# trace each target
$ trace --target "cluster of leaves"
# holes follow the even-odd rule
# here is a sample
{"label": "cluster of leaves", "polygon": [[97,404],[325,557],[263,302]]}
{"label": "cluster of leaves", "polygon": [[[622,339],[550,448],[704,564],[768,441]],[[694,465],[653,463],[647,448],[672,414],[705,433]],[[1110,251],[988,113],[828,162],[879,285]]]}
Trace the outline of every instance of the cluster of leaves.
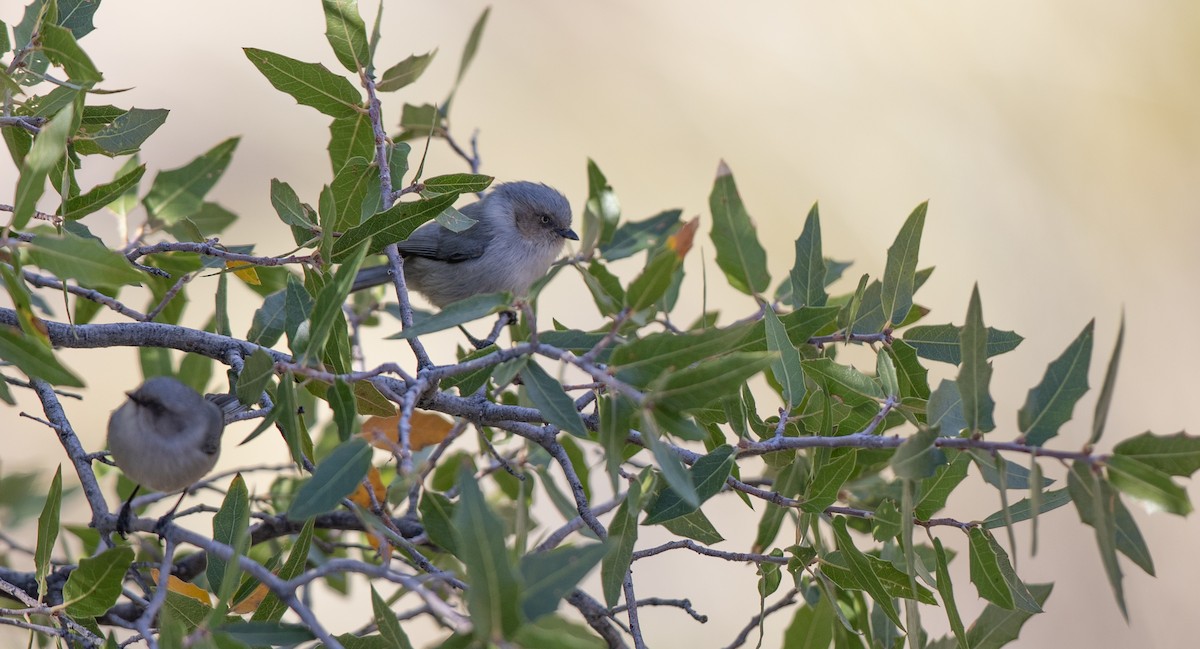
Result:
{"label": "cluster of leaves", "polygon": [[[87,103],[104,78],[80,46],[98,1],[35,0],[12,32],[0,23],[5,142],[19,172],[0,268],[13,308],[0,310],[0,358],[28,377],[63,439],[71,430],[41,386],[83,387],[83,379],[60,362],[55,347],[137,345],[143,375],[172,374],[201,391],[213,384],[214,361],[230,365],[230,390],[261,419],[247,440],[275,428],[294,465],[312,474],[299,480],[282,471],[260,499],[235,476],[207,537],[168,525],[165,551],[147,540],[136,547],[110,539],[114,517],[87,493],[96,476],[80,447],[65,444],[93,513],[91,528],[68,526],[83,553],[76,566],[56,567],[50,558],[73,547],[59,540],[63,477],[56,472],[42,510],[29,580],[6,568],[0,578],[25,592],[26,629],[94,645],[121,620],[165,647],[201,642],[226,647],[289,645],[317,639],[328,645],[411,647],[393,607],[407,597],[454,632],[441,647],[505,640],[512,646],[623,646],[616,610],[625,610],[635,645],[644,645],[630,564],[676,547],[757,566],[764,614],[798,603],[783,643],[811,647],[935,646],[994,647],[1010,642],[1051,593],[1049,585],[1025,585],[992,530],[1003,528],[1015,549],[1014,524],[1028,521],[1036,536],[1037,516],[1071,502],[1094,533],[1118,606],[1125,613],[1118,552],[1152,575],[1150,552],[1123,500],[1130,497],[1183,516],[1192,506],[1176,480],[1200,470],[1200,438],[1143,434],[1096,454],[1115,384],[1121,337],[1109,363],[1088,439],[1079,451],[1048,449],[1087,390],[1093,340],[1091,322],[1049,366],[1016,415],[1016,433],[996,442],[991,358],[1018,347],[1020,335],[986,326],[977,289],[962,324],[920,325],[929,313],[913,297],[932,272],[917,263],[927,206],[918,206],[899,229],[880,279],[862,275],[851,292],[829,293],[851,264],[825,258],[817,206],[813,206],[796,241],[794,266],[773,288],[758,234],[727,165],[719,167],[708,205],[716,263],[729,285],[754,299],[758,310],[732,322],[711,310],[684,328],[670,318],[684,291],[684,262],[700,223],[672,209],[639,221],[622,220],[619,200],[598,166],[589,161],[580,251],[534,288],[507,345],[460,351],[453,361],[403,368],[354,364],[359,329],[402,318],[401,338],[421,357],[420,338],[515,307],[510,295],[478,295],[410,323],[404,294],[398,307],[350,290],[359,267],[433,218],[454,230],[472,225],[453,203],[492,182],[452,139],[448,110],[482,38],[486,11],[473,28],[453,86],[442,104],[405,105],[396,135],[384,132],[377,93],[401,90],[428,68],[435,53],[412,56],[377,76],[372,62],[380,34],[379,17],[369,35],[354,0],[324,0],[328,42],[348,76],[276,53],[248,47],[245,55],[274,87],[330,117],[331,180],[311,207],[286,181],[271,181],[271,202],[297,249],[272,256],[214,240],[237,216],[205,198],[231,161],[238,140],[226,140],[179,169],[159,171],[143,195],[137,149],[168,113]],[[349,593],[352,572],[370,575],[374,630],[331,637],[296,592],[318,580]],[[538,327],[536,293],[569,266],[579,274],[603,323],[578,312]],[[990,605],[970,625],[958,615],[942,532],[966,535],[972,585]],[[733,495],[758,514],[757,538],[749,552],[716,548],[724,539],[704,505]],[[971,469],[1000,492],[1001,509],[980,523],[938,516]],[[462,154],[472,171],[424,178],[424,160],[410,170],[411,141],[443,139]],[[146,223],[117,251],[92,235],[83,219],[92,215],[124,219],[141,207]],[[188,306],[188,280],[205,272],[216,276],[215,297],[204,328],[179,327]],[[231,274],[263,300],[244,335],[235,336],[227,307]],[[83,191],[74,176],[86,155],[130,156],[112,181]],[[941,607],[954,634],[931,642],[923,636],[920,604]],[[876,360],[871,373],[837,360],[841,345],[868,345]],[[134,555],[160,565],[143,601],[120,602],[129,584],[147,584]],[[639,527],[660,524],[680,541],[638,551]],[[30,511],[28,491],[2,488],[0,503],[12,516]],[[564,517],[560,527],[538,525],[531,507],[543,497]],[[35,289],[59,289],[72,326],[53,321],[53,308]],[[1070,462],[1064,488],[1042,475],[1044,457]],[[929,386],[927,363],[954,365],[956,378]],[[48,181],[61,200],[52,214],[37,211]],[[577,587],[598,566],[602,592],[595,598]],[[117,299],[140,284],[145,315]],[[478,452],[455,444],[469,424],[478,429]],[[90,326],[105,306],[129,321]],[[564,599],[583,614],[587,627],[558,613]],[[174,559],[176,543],[195,545],[203,554]],[[554,377],[562,368],[588,382],[575,386]],[[790,583],[777,607],[765,604],[785,583]],[[280,622],[290,608],[303,623]],[[4,381],[0,398],[14,402]]]}

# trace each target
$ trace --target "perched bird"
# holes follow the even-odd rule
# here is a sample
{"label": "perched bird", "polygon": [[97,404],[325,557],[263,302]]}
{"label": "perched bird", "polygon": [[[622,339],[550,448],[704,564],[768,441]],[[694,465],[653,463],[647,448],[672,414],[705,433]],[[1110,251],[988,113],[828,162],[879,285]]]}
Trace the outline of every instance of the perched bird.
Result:
{"label": "perched bird", "polygon": [[[533,283],[545,275],[561,252],[565,239],[578,240],[578,236],[571,228],[572,215],[568,200],[561,193],[547,185],[529,182],[512,182],[498,185],[482,199],[461,209],[462,213],[478,222],[462,232],[454,232],[433,221],[424,224],[396,246],[404,258],[404,275],[409,288],[418,292],[439,308],[476,294],[507,291],[523,297]],[[390,282],[390,270],[387,265],[364,268],[357,274],[352,291]]]}
{"label": "perched bird", "polygon": [[[110,415],[107,431],[109,450],[117,466],[138,486],[125,502],[118,518],[117,532],[124,536],[129,530],[131,501],[142,485],[164,493],[183,490],[202,479],[215,465],[219,456],[225,411],[238,407],[235,396],[226,394],[202,396],[195,390],[174,378],[166,376],[148,378],[138,389],[126,393],[128,399]],[[160,520],[160,526],[169,520],[178,506],[178,501],[169,514]]]}

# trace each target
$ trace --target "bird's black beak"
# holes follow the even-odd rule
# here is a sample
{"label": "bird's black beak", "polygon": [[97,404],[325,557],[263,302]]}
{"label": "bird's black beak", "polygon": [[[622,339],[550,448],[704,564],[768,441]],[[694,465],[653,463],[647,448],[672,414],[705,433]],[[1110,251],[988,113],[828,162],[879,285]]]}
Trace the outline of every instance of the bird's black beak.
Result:
{"label": "bird's black beak", "polygon": [[564,238],[567,239],[578,241],[579,237],[572,229],[568,228],[559,228],[554,231]]}

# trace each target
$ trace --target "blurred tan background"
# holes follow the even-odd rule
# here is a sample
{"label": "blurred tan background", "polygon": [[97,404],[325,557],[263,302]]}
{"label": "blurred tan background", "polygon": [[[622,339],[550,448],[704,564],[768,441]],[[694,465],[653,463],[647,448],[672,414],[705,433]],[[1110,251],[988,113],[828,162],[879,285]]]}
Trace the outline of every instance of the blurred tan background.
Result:
{"label": "blurred tan background", "polygon": [[[502,2],[494,6],[480,52],[453,107],[452,125],[460,141],[478,127],[485,172],[504,180],[537,179],[563,189],[579,212],[586,193],[585,160],[594,157],[622,199],[626,219],[677,206],[708,223],[707,197],[719,158],[729,162],[764,243],[775,283],[786,275],[804,214],[820,200],[827,256],[857,261],[836,291],[849,291],[861,273],[882,274],[885,250],[907,213],[922,200],[931,200],[920,264],[938,268],[917,299],[934,311],[928,322],[961,322],[973,282],[980,283],[986,322],[1028,338],[1016,351],[996,359],[997,438],[1011,438],[1025,393],[1091,317],[1098,317],[1092,385],[1099,386],[1122,308],[1129,318],[1125,352],[1104,448],[1144,430],[1200,432],[1191,332],[1200,316],[1200,217],[1200,6],[1186,2],[847,3],[627,1],[599,3]],[[282,252],[291,244],[268,203],[269,178],[287,179],[310,203],[329,178],[326,118],[272,89],[243,56],[241,46],[264,48],[340,70],[324,39],[324,21],[317,1],[198,2],[108,1],[83,44],[113,88],[134,88],[111,103],[172,110],[167,123],[142,149],[150,170],[178,167],[227,136],[243,136],[230,169],[210,197],[243,217],[224,242],[256,242],[264,255]],[[1091,533],[1068,507],[1043,518],[1040,555],[1030,559],[1027,527],[1018,529],[1020,574],[1031,582],[1057,581],[1045,614],[1030,621],[1016,647],[1192,647],[1200,570],[1197,520],[1149,514],[1133,506],[1160,573],[1153,579],[1124,562],[1131,623],[1123,623],[1108,589]],[[724,647],[757,610],[753,569],[676,553],[635,564],[639,596],[689,597],[710,622],[700,626],[673,609],[642,612],[651,646]],[[388,4],[377,62],[382,69],[410,54],[441,48],[423,80],[384,99],[388,124],[396,124],[401,104],[442,101],[457,69],[459,53],[482,2],[413,2]],[[103,446],[103,419],[140,377],[131,350],[70,352],[68,362],[92,380],[87,402],[66,404],[90,451]],[[3,470],[62,461],[54,435],[9,409],[4,416]],[[723,288],[708,239],[693,252],[677,321],[686,323],[701,309],[700,253],[709,270],[709,304],[719,304],[727,320],[749,313],[752,302]],[[598,324],[593,307],[575,308],[583,284],[565,272],[540,309],[581,328]],[[711,514],[731,550],[747,549],[757,517],[734,502]],[[948,514],[964,519],[983,518],[999,507],[996,491],[986,488],[952,502]],[[221,468],[285,456],[266,434],[239,452],[227,445]],[[1076,449],[1085,439],[1095,395],[1088,395],[1053,446]],[[967,620],[983,608],[967,580],[964,553],[956,591]],[[442,144],[434,143],[428,168],[437,173],[465,170]],[[334,631],[352,630],[364,620],[362,607],[345,606]],[[109,180],[115,166],[89,159],[84,184]],[[766,647],[777,647],[790,612],[768,619]],[[10,202],[15,170],[0,162],[1,201]],[[936,634],[947,629],[942,611],[928,608],[923,615]],[[408,353],[396,343],[371,343],[373,357]],[[195,319],[205,310],[206,288],[192,286]],[[20,20],[21,9],[11,0],[0,11],[9,26]],[[234,314],[234,331],[246,331],[249,305]],[[100,213],[87,220],[99,232],[112,234]],[[939,529],[938,536],[963,549],[955,532]],[[0,633],[15,647],[21,635]]]}

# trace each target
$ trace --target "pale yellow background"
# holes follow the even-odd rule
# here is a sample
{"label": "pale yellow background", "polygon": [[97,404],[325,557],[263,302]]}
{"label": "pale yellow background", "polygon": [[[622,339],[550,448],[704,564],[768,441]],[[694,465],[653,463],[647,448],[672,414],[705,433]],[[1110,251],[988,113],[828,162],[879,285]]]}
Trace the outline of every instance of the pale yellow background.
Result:
{"label": "pale yellow background", "polygon": [[[1122,307],[1129,318],[1125,354],[1104,448],[1133,433],[1197,430],[1194,331],[1200,313],[1197,206],[1200,159],[1200,9],[1188,2],[616,2],[499,2],[451,117],[460,140],[479,129],[485,171],[502,179],[539,179],[564,190],[578,210],[586,193],[585,159],[595,158],[619,193],[628,217],[641,218],[674,206],[701,217],[704,241],[693,251],[678,320],[685,323],[701,309],[700,256],[709,268],[709,299],[729,320],[750,312],[751,301],[724,288],[713,260],[706,200],[719,159],[727,159],[758,228],[776,281],[785,276],[805,212],[820,200],[826,255],[858,261],[838,290],[849,291],[860,273],[881,274],[885,250],[907,213],[922,200],[931,200],[920,262],[938,269],[917,299],[935,311],[929,322],[961,321],[973,282],[980,284],[986,321],[1029,338],[1016,352],[995,359],[998,439],[1015,436],[1015,412],[1044,369],[1093,315],[1098,318],[1092,385],[1099,385]],[[267,201],[269,178],[286,179],[310,202],[328,179],[326,118],[272,89],[239,50],[250,45],[340,69],[327,48],[319,3],[288,1],[108,1],[84,45],[112,88],[134,87],[112,103],[172,110],[168,123],[142,149],[151,170],[177,167],[229,135],[243,136],[232,165],[211,196],[244,218],[223,240],[256,243],[263,254],[283,252],[291,243]],[[1017,647],[1195,647],[1198,524],[1134,508],[1159,570],[1156,580],[1124,561],[1131,623],[1122,622],[1106,583],[1091,533],[1067,507],[1043,519],[1040,555],[1030,560],[1027,527],[1018,530],[1020,574],[1031,582],[1057,581],[1045,614],[1030,621]],[[651,646],[723,647],[758,609],[752,568],[675,553],[635,564],[639,596],[689,597],[712,621],[701,626],[675,610],[643,612]],[[382,68],[410,54],[441,48],[426,77],[399,95],[384,95],[386,119],[395,125],[402,102],[441,101],[480,2],[408,2],[388,5],[378,59]],[[88,449],[102,448],[105,415],[139,379],[130,349],[67,354],[92,385],[86,404],[67,403]],[[9,410],[4,414],[3,470],[63,461],[52,433]],[[541,312],[585,328],[598,322],[578,280],[568,272],[548,295]],[[729,550],[747,550],[755,521],[734,501],[711,514]],[[981,519],[999,507],[995,491],[985,488],[951,502],[950,516]],[[284,457],[276,438],[266,434],[241,457],[228,444],[222,468]],[[1088,432],[1093,393],[1051,446],[1077,449]],[[957,592],[966,619],[982,609],[960,559]],[[352,630],[366,619],[356,604],[329,618],[335,631]],[[438,173],[463,168],[436,142],[428,166]],[[791,613],[769,618],[765,646],[776,647]],[[15,179],[11,163],[1,163],[0,202],[10,202]],[[87,183],[110,179],[113,166],[88,160]],[[373,358],[408,356],[397,343],[371,343]],[[21,18],[17,0],[8,0],[0,15],[10,26]],[[947,629],[940,609],[923,612],[935,633]],[[192,290],[197,304],[209,300],[212,279]],[[236,311],[234,330],[245,332],[250,311]],[[939,528],[937,535],[961,549],[960,534]],[[105,214],[87,220],[110,237]],[[13,646],[25,641],[7,630],[3,636]]]}

